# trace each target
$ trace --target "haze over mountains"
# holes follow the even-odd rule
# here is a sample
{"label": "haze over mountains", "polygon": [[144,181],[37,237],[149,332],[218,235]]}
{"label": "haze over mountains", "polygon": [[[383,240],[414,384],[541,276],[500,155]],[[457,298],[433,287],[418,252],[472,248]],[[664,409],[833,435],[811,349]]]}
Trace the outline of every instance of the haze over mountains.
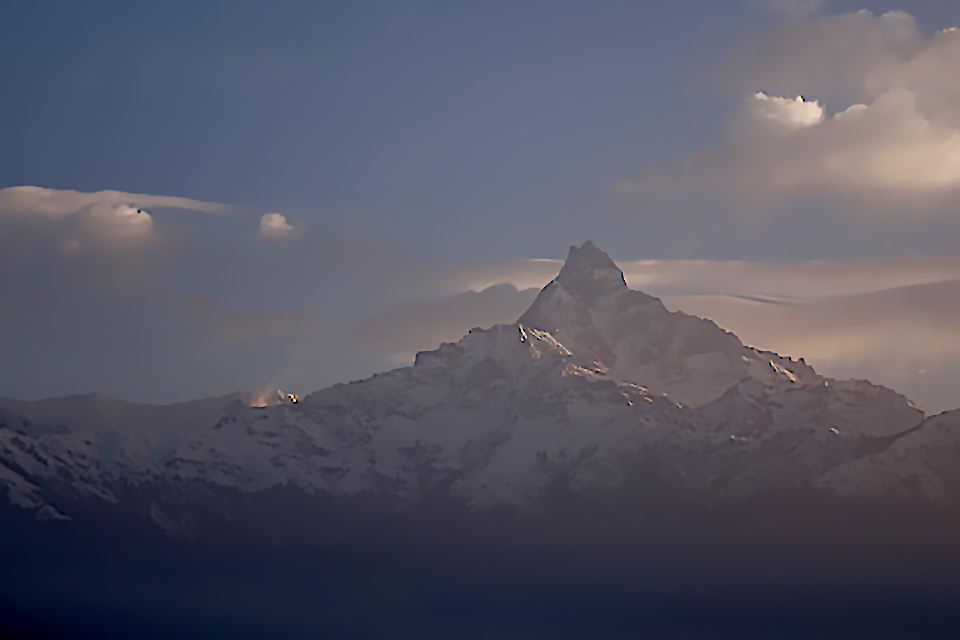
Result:
{"label": "haze over mountains", "polygon": [[51,621],[94,637],[182,637],[227,632],[233,637],[314,637],[319,634],[425,633],[448,638],[470,629],[488,629],[493,636],[523,628],[551,631],[551,637],[617,636],[626,628],[662,633],[728,630],[736,637],[765,637],[788,626],[798,636],[844,629],[877,637],[914,637],[955,627],[955,541],[960,533],[960,411],[928,417],[901,394],[866,381],[826,379],[803,362],[749,347],[707,319],[670,311],[657,298],[628,288],[622,273],[603,251],[588,243],[572,248],[564,266],[516,323],[471,330],[464,338],[418,354],[414,365],[265,407],[257,394],[241,393],[166,406],[137,405],[94,394],[31,402],[0,400],[1,559],[7,580],[0,581],[0,601],[15,605],[5,618]]}
{"label": "haze over mountains", "polygon": [[[560,482],[581,499],[606,501],[655,467],[657,491],[695,502],[757,498],[791,487],[844,497],[900,497],[921,503],[953,506],[960,493],[955,463],[960,446],[960,412],[928,418],[904,396],[866,381],[825,379],[803,362],[751,348],[707,319],[667,310],[657,298],[629,289],[620,270],[606,254],[589,242],[571,251],[557,278],[546,286],[517,323],[473,330],[463,339],[417,355],[415,365],[313,393],[300,402],[255,409],[243,394],[166,406],[135,405],[94,395],[35,402],[4,401],[0,434],[0,468],[9,503],[45,518],[82,521],[92,512],[142,519],[176,537],[201,537],[212,512],[196,496],[214,488],[254,495],[277,487],[312,495],[385,498],[400,508],[442,495],[475,510],[505,506],[529,514],[542,513],[547,494]],[[229,511],[215,516],[230,521]]]}
{"label": "haze over mountains", "polygon": [[668,2],[286,3],[173,2],[9,3],[0,24],[5,100],[0,101],[0,382],[0,637],[108,640],[374,638],[454,639],[955,638],[960,627],[960,330],[960,73],[960,2],[761,0]]}

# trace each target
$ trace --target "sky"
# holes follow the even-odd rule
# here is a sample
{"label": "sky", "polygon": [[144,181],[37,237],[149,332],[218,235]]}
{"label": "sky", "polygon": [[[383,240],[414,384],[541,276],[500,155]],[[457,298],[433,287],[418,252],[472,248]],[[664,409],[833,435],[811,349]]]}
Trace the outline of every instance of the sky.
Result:
{"label": "sky", "polygon": [[954,2],[847,2],[843,0],[751,0],[670,2],[221,2],[16,2],[0,14],[0,342],[0,396],[35,398],[96,391],[135,401],[166,402],[275,385],[302,393],[409,363],[414,352],[454,339],[472,327],[516,320],[537,289],[554,276],[568,247],[590,238],[622,265],[632,286],[663,297],[668,306],[713,318],[752,345],[804,357],[826,375],[866,378],[897,388],[933,411],[960,407],[960,331],[952,326],[960,306],[960,74],[960,5]]}

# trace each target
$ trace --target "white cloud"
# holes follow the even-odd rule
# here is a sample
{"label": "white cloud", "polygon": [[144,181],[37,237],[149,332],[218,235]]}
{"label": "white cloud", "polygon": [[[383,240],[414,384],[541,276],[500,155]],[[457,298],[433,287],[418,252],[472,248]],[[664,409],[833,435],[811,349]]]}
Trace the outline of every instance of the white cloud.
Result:
{"label": "white cloud", "polygon": [[278,239],[289,237],[293,234],[294,229],[282,214],[274,212],[263,215],[260,222],[260,231],[261,235],[271,238]]}
{"label": "white cloud", "polygon": [[111,191],[84,192],[27,186],[0,189],[0,224],[11,242],[24,244],[26,254],[38,238],[55,238],[60,244],[61,252],[67,255],[76,254],[82,246],[89,244],[119,247],[150,238],[154,235],[154,218],[145,208],[151,207],[221,214],[229,209],[226,205],[183,198]]}
{"label": "white cloud", "polygon": [[0,189],[0,215],[37,215],[56,219],[71,216],[93,207],[129,207],[142,209],[147,207],[176,209],[209,213],[222,213],[228,211],[229,207],[223,204],[176,197],[131,193],[116,191],[83,192],[30,186],[19,186]]}
{"label": "white cloud", "polygon": [[820,101],[779,97],[774,93],[757,93],[744,103],[726,137],[717,147],[703,151],[680,168],[626,183],[628,188],[644,193],[705,189],[760,203],[793,197],[822,196],[862,209],[887,213],[958,212],[948,203],[960,189],[960,73],[960,32],[945,31],[925,38],[910,15],[896,11],[878,16],[862,10],[854,14],[825,17],[786,26],[745,48],[737,61],[745,79],[787,95],[813,95],[839,107],[829,116]]}
{"label": "white cloud", "polygon": [[89,219],[100,228],[104,234],[118,239],[127,240],[145,237],[153,231],[153,218],[149,213],[141,209],[125,205],[96,205],[89,209]]}
{"label": "white cloud", "polygon": [[762,92],[757,92],[749,103],[752,117],[757,120],[770,122],[775,125],[791,129],[808,127],[821,123],[824,117],[824,110],[818,101],[808,102],[801,96],[791,99],[773,96],[769,96]]}

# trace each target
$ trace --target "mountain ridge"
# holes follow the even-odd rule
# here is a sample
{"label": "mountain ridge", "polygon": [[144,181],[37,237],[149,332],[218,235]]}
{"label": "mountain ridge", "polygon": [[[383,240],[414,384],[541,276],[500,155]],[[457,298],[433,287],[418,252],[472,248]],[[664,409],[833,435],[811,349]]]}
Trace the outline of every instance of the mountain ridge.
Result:
{"label": "mountain ridge", "polygon": [[825,379],[806,363],[749,347],[711,321],[667,310],[657,298],[628,288],[622,272],[608,256],[589,242],[570,250],[567,262],[516,323],[472,330],[459,341],[418,353],[414,365],[313,392],[297,403],[251,409],[240,394],[199,401],[203,415],[165,417],[155,408],[111,425],[37,423],[8,409],[0,417],[0,480],[13,504],[60,518],[82,518],[91,501],[114,510],[133,510],[173,536],[189,536],[198,514],[156,499],[156,490],[176,495],[218,486],[252,496],[278,487],[351,499],[374,495],[410,506],[442,494],[476,511],[506,507],[535,516],[559,481],[578,499],[606,501],[642,476],[649,487],[694,501],[738,501],[795,486],[841,496],[874,496],[893,485],[917,501],[951,505],[957,496],[951,469],[942,460],[947,444],[934,447],[928,441],[960,442],[960,411],[933,422],[901,395],[868,382]]}

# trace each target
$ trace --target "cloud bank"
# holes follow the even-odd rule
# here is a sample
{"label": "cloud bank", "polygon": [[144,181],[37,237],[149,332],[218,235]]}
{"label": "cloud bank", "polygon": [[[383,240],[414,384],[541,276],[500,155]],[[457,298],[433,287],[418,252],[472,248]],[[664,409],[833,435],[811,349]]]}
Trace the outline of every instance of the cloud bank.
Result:
{"label": "cloud bank", "polygon": [[913,216],[926,213],[959,214],[952,201],[960,190],[960,75],[960,30],[946,30],[925,37],[912,15],[897,11],[878,15],[865,11],[790,23],[747,43],[733,58],[735,84],[762,87],[739,106],[722,141],[675,168],[649,174],[624,184],[628,190],[641,193],[675,193],[692,189],[724,193],[743,203],[764,206],[794,198],[823,197],[862,211]]}
{"label": "cloud bank", "polygon": [[[257,242],[260,217],[212,216],[203,226],[180,226],[188,217],[165,218],[157,196],[101,201],[70,195],[71,206],[0,207],[0,350],[19,366],[0,375],[0,395],[31,397],[97,390],[133,399],[168,400],[275,384],[305,391],[409,362],[415,353],[461,337],[473,327],[515,321],[562,265],[560,260],[529,260],[460,267],[434,264],[430,259],[372,238],[326,229],[297,243]],[[893,386],[934,411],[959,406],[954,380],[960,379],[960,337],[954,325],[960,314],[960,257],[917,257],[888,259],[788,262],[677,260],[627,260],[619,263],[630,286],[661,297],[669,307],[712,318],[752,345],[807,359],[827,375],[866,378]],[[771,101],[773,127],[782,118],[795,122],[813,117],[779,113],[777,109],[814,113],[801,103]]]}

